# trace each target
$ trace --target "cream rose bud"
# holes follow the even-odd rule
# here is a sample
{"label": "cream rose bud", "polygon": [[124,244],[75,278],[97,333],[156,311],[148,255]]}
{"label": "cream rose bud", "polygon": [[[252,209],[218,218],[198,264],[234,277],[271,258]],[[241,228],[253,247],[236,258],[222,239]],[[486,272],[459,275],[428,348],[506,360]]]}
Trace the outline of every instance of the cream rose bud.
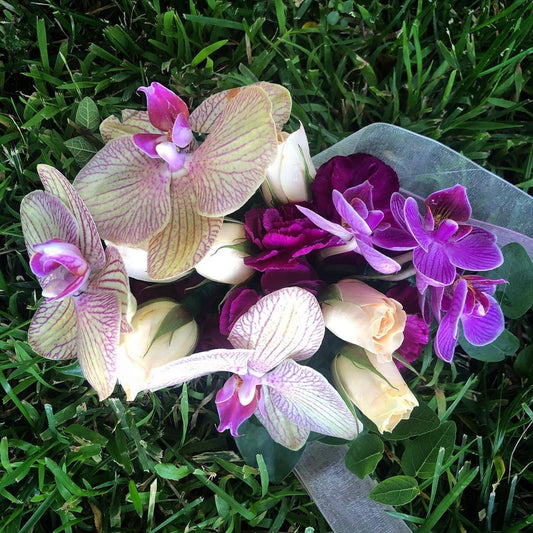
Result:
{"label": "cream rose bud", "polygon": [[383,361],[391,361],[393,352],[402,344],[404,337],[403,333],[406,321],[406,314],[399,302],[388,297],[359,280],[345,279],[332,286],[330,290],[330,297],[326,297],[322,305],[323,314],[326,326],[331,332],[344,341],[360,346],[373,353]]}
{"label": "cream rose bud", "polygon": [[277,157],[271,165],[267,168],[265,181],[262,186],[262,190],[266,203],[271,206],[278,204],[310,200],[309,182],[315,177],[316,171],[311,159],[309,147],[305,131],[300,122],[300,128],[290,135],[285,132],[281,132],[281,141],[278,145]]}
{"label": "cream rose bud", "polygon": [[[405,382],[393,361],[382,362],[375,354],[354,346],[350,358],[340,355],[333,362],[333,375],[337,388],[343,390],[355,405],[364,415],[375,423],[380,433],[391,432],[402,419],[408,419],[414,407],[418,406],[418,401]],[[378,375],[369,368],[369,363],[382,377]]]}
{"label": "cream rose bud", "polygon": [[207,254],[195,267],[198,273],[208,279],[222,283],[237,284],[244,282],[255,272],[252,268],[245,265],[243,259],[249,255],[246,251],[246,239],[244,225],[236,222],[224,222],[220,231],[213,245]]}
{"label": "cream rose bud", "polygon": [[132,332],[123,335],[119,347],[119,353],[117,361],[117,374],[118,380],[126,393],[128,402],[134,400],[137,394],[145,388],[145,384],[150,380],[152,370],[165,364],[188,355],[194,350],[198,339],[198,327],[191,314],[181,305],[171,300],[161,299],[152,301],[139,307],[131,320]]}

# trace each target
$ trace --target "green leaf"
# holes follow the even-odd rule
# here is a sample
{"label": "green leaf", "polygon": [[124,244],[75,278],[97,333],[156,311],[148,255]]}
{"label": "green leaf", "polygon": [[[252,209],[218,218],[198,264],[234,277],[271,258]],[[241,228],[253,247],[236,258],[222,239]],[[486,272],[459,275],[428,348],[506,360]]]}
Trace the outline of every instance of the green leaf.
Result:
{"label": "green leaf", "polygon": [[163,478],[175,481],[178,481],[184,478],[192,472],[192,470],[189,466],[183,465],[185,466],[176,467],[175,465],[168,463],[160,463],[155,465],[155,470],[158,475]]}
{"label": "green leaf", "polygon": [[90,97],[86,97],[81,100],[76,113],[75,121],[77,124],[90,131],[93,131],[97,129],[100,122],[99,112],[96,104]]}
{"label": "green leaf", "polygon": [[491,343],[484,346],[475,346],[470,344],[464,337],[462,331],[459,337],[459,342],[461,346],[470,357],[487,362],[495,362],[504,360],[506,356],[514,354],[518,350],[520,343],[517,337],[507,330],[505,330]]}
{"label": "green leaf", "polygon": [[451,455],[455,441],[456,431],[456,425],[451,420],[443,423],[436,429],[428,433],[407,442],[405,448],[401,461],[404,472],[408,475],[417,476],[424,479],[432,477],[440,447],[445,447],[445,454],[443,458],[443,463]]}
{"label": "green leaf", "polygon": [[207,59],[209,55],[224,46],[228,42],[227,38],[216,42],[204,48],[195,56],[191,62],[192,67],[196,66],[201,63],[205,59]]}
{"label": "green leaf", "polygon": [[522,350],[518,354],[514,363],[514,370],[521,376],[533,381],[533,344],[527,346]]}
{"label": "green leaf", "polygon": [[487,273],[486,276],[492,279],[506,279],[508,284],[498,286],[497,297],[500,303],[503,312],[506,317],[514,319],[518,318],[524,315],[529,308],[533,305],[533,264],[526,250],[519,243],[510,243],[502,248],[502,252],[504,257],[504,263],[499,267]]}
{"label": "green leaf", "polygon": [[379,436],[372,434],[359,435],[356,440],[352,442],[345,457],[345,463],[347,468],[361,479],[373,472],[383,455],[384,447],[383,441]]}
{"label": "green leaf", "polygon": [[393,476],[378,484],[370,493],[370,498],[375,501],[384,504],[396,506],[406,504],[413,500],[420,492],[418,484],[415,478],[408,476]]}
{"label": "green leaf", "polygon": [[402,440],[411,437],[425,434],[437,428],[440,423],[438,416],[434,412],[427,404],[420,402],[418,407],[414,408],[409,418],[401,421],[391,433],[385,433],[385,437],[390,440]]}
{"label": "green leaf", "polygon": [[239,426],[239,431],[240,437],[234,438],[240,453],[246,463],[252,466],[259,467],[256,458],[257,454],[262,454],[271,483],[278,484],[290,473],[300,458],[306,446],[297,451],[292,451],[273,441],[266,429],[256,421],[248,419]]}
{"label": "green leaf", "polygon": [[80,136],[78,136],[71,139],[65,140],[65,145],[73,155],[78,165],[83,166],[95,155],[97,151],[95,147],[85,138]]}

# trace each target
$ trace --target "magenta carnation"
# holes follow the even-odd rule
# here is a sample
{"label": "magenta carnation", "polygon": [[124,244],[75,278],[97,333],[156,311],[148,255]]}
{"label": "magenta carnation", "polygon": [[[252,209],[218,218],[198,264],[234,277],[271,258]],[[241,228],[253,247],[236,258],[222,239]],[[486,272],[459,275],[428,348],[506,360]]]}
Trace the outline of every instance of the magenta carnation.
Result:
{"label": "magenta carnation", "polygon": [[[284,269],[297,268],[301,257],[314,250],[322,248],[337,241],[336,237],[317,227],[305,216],[299,212],[294,203],[288,203],[275,208],[255,208],[245,214],[245,228],[248,239],[261,251],[257,254],[244,259],[245,264],[255,269],[263,272],[269,269]],[[311,205],[304,202],[299,205]]]}

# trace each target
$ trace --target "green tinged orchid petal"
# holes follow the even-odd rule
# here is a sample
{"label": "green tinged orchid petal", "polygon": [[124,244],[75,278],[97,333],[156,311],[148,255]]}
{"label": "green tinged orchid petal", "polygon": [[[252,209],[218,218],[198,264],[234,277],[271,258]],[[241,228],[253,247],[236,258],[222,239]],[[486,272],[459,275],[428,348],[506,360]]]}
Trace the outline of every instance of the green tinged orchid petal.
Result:
{"label": "green tinged orchid petal", "polygon": [[110,116],[103,121],[100,126],[100,132],[105,143],[117,138],[124,136],[130,136],[137,133],[162,133],[150,123],[147,111],[140,111],[127,109],[122,111],[121,119],[115,116]]}
{"label": "green tinged orchid petal", "polygon": [[101,269],[105,263],[105,259],[104,250],[94,221],[86,206],[74,188],[61,172],[51,166],[42,164],[37,167],[38,173],[43,184],[45,191],[61,199],[77,222],[78,230],[78,237],[77,242],[72,242],[77,246],[81,253],[92,269],[97,270]]}
{"label": "green tinged orchid petal", "polygon": [[229,340],[236,348],[255,349],[256,354],[249,364],[250,370],[259,374],[263,374],[269,371],[286,359],[302,360],[311,357],[320,347],[325,331],[325,326],[320,306],[315,297],[309,292],[299,287],[289,287],[269,294],[262,298],[243,315],[238,319],[229,335]]}
{"label": "green tinged orchid petal", "polygon": [[128,316],[133,315],[136,304],[129,290],[129,279],[119,252],[115,247],[107,247],[105,251],[106,261],[105,267],[93,278],[87,288],[87,292],[91,293],[106,292],[114,293],[119,300],[121,320],[121,333],[126,333],[131,331],[131,327],[128,321]]}
{"label": "green tinged orchid petal", "polygon": [[71,359],[77,356],[77,317],[72,297],[59,300],[46,300],[42,302],[34,315],[28,331],[28,342],[35,352],[46,358],[57,360]]}
{"label": "green tinged orchid petal", "polygon": [[197,198],[197,210],[201,215],[214,217],[226,215],[241,207],[253,194],[264,180],[267,167],[271,164],[277,154],[277,137],[274,123],[271,116],[272,105],[265,91],[257,86],[251,86],[237,92],[235,96],[230,98],[203,144],[192,154],[189,166],[189,173],[194,186]]}
{"label": "green tinged orchid petal", "polygon": [[151,159],[137,148],[130,137],[120,137],[111,141],[100,150],[79,173],[74,182],[74,186],[92,214],[101,237],[117,244],[134,245],[140,244],[166,225],[170,216],[169,193],[171,174],[166,164],[158,159]]}
{"label": "green tinged orchid petal", "polygon": [[95,293],[87,292],[74,299],[78,321],[77,343],[78,349],[77,356],[83,373],[87,380],[97,392],[100,400],[107,398],[112,392],[116,383],[116,370],[117,348],[119,342],[121,317],[120,312],[120,302],[116,295],[111,292],[101,292]]}
{"label": "green tinged orchid petal", "polygon": [[165,228],[150,239],[148,254],[148,275],[153,279],[162,280],[174,277],[194,267],[209,251],[219,232],[223,221],[223,217],[209,218],[198,214],[196,208],[196,202],[192,184],[188,176],[184,175],[180,177],[173,177],[170,188],[171,215],[168,223]]}
{"label": "green tinged orchid petal", "polygon": [[249,86],[238,87],[217,93],[204,100],[191,114],[189,118],[189,123],[194,131],[205,133],[209,133],[230,99],[248,87],[260,87],[267,93],[272,105],[272,115],[275,125],[280,130],[290,117],[292,102],[290,92],[284,87],[280,85],[267,82],[258,82]]}
{"label": "green tinged orchid petal", "polygon": [[79,249],[78,223],[72,214],[60,199],[47,192],[38,190],[30,193],[22,200],[20,209],[21,223],[27,250],[30,257],[34,254],[34,246],[48,241],[52,239],[58,239],[76,245]]}

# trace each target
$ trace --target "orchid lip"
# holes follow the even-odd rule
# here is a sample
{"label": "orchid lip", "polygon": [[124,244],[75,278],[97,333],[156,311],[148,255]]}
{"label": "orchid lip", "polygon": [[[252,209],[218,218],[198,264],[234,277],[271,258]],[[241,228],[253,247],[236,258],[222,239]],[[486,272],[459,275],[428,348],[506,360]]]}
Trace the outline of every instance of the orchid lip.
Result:
{"label": "orchid lip", "polygon": [[50,299],[55,300],[79,294],[87,284],[90,273],[89,265],[76,246],[58,239],[52,239],[34,246],[34,254],[30,260],[30,266],[32,270],[38,277],[43,290],[43,296]]}

